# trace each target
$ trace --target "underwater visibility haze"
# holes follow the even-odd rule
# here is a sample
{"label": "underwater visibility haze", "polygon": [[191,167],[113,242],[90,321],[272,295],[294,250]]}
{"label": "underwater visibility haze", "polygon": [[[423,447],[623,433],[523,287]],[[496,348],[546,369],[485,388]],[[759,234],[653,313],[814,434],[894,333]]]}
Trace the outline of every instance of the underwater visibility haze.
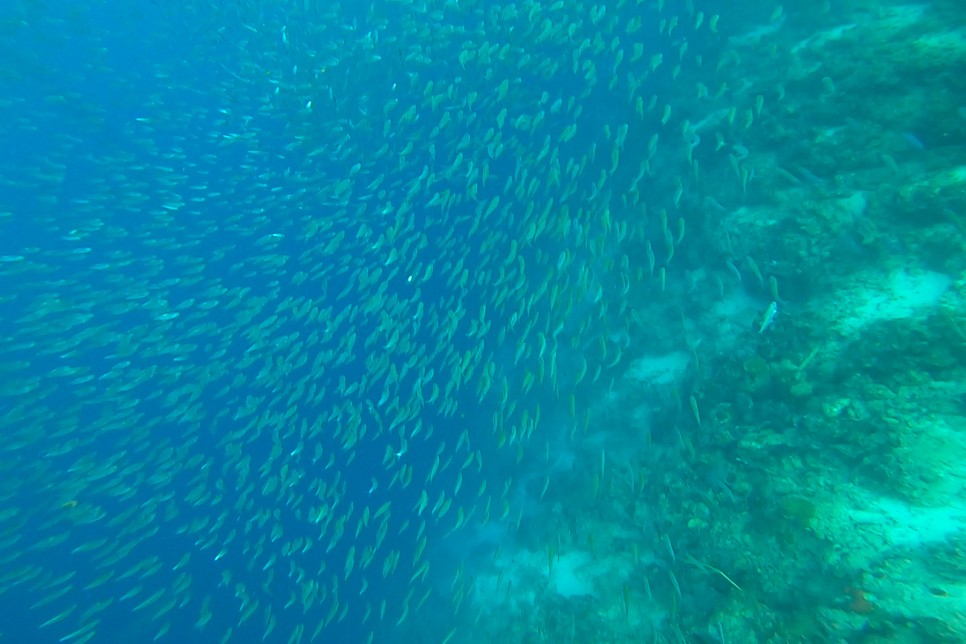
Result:
{"label": "underwater visibility haze", "polygon": [[513,3],[478,0],[4,0],[0,16],[0,641],[16,643],[267,642],[328,644],[966,642],[966,8],[960,0],[525,0]]}

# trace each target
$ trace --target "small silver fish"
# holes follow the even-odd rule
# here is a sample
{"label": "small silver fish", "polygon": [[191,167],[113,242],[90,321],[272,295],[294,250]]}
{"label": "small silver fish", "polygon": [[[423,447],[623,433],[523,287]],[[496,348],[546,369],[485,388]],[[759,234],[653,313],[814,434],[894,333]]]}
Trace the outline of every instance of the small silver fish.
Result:
{"label": "small silver fish", "polygon": [[777,302],[773,301],[769,305],[765,312],[759,329],[759,333],[763,333],[772,323],[778,312],[778,306]]}

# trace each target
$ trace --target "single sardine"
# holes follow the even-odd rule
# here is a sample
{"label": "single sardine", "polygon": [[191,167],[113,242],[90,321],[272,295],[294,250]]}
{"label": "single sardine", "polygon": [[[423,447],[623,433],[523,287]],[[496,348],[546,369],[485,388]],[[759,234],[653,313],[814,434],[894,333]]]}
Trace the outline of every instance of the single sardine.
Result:
{"label": "single sardine", "polygon": [[778,312],[778,307],[777,302],[773,301],[769,305],[765,312],[759,329],[759,333],[763,333],[772,323]]}

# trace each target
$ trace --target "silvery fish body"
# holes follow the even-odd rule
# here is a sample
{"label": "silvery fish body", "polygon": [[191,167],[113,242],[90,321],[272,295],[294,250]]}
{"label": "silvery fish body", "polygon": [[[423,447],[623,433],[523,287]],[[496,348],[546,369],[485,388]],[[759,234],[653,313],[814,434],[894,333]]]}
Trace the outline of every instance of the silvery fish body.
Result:
{"label": "silvery fish body", "polygon": [[773,301],[768,307],[764,315],[759,329],[759,333],[763,333],[766,329],[770,327],[778,312],[778,307],[777,302]]}

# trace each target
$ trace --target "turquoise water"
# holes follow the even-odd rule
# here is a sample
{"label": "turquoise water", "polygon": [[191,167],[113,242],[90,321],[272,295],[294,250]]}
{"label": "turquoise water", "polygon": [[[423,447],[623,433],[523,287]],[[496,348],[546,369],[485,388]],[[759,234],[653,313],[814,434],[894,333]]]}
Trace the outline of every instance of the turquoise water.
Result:
{"label": "turquoise water", "polygon": [[966,639],[966,369],[966,14],[958,3],[629,1],[492,3],[469,0],[346,2],[68,2],[11,0],[0,9],[0,132],[0,637],[9,642],[850,642],[958,642]]}

